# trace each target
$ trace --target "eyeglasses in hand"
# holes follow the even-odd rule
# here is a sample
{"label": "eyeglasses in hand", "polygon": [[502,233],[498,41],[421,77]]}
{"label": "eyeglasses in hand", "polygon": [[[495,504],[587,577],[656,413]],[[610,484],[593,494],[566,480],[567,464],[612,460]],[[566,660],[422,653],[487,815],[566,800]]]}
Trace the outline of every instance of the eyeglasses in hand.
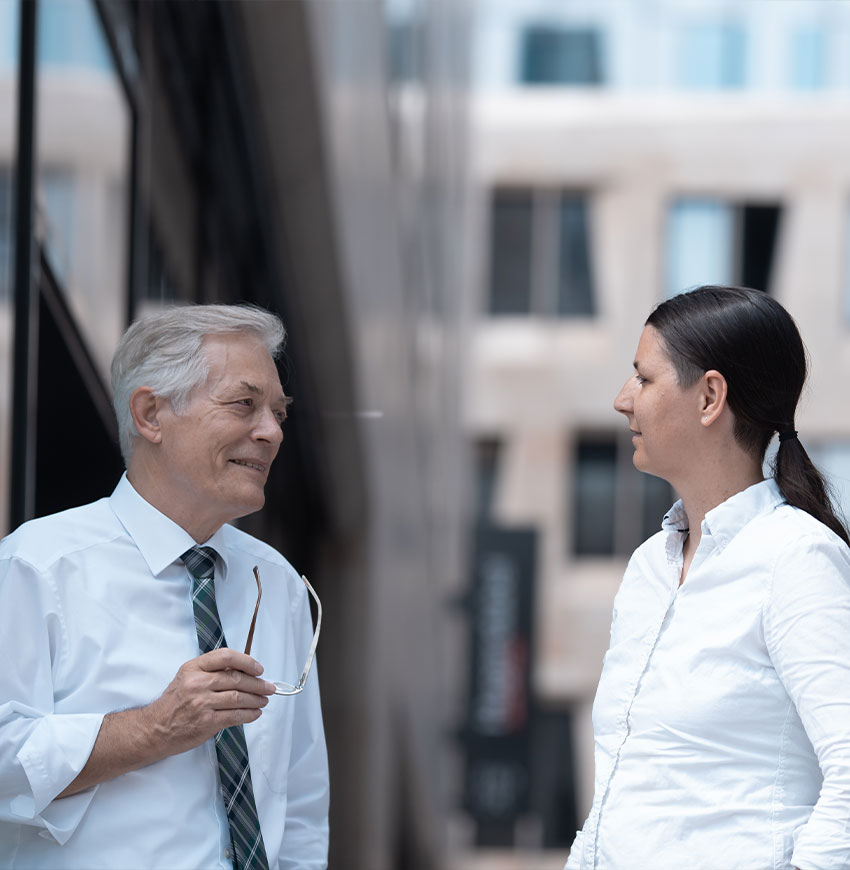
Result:
{"label": "eyeglasses in hand", "polygon": [[[322,606],[320,600],[306,577],[302,575],[301,579],[317,605],[317,617],[315,630],[307,660],[298,682],[294,685],[281,681],[272,681],[275,688],[275,695],[295,695],[302,691],[308,677],[318,643],[322,618]],[[245,648],[245,654],[249,655],[251,649],[257,616],[262,595],[262,589],[258,566],[254,566],[253,570],[258,590],[258,594]]]}

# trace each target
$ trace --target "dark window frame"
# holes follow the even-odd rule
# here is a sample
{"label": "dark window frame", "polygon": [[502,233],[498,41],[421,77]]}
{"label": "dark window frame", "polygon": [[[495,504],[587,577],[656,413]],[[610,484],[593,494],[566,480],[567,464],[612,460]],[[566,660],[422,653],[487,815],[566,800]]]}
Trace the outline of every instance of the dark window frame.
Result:
{"label": "dark window frame", "polygon": [[489,234],[487,256],[485,312],[489,317],[526,316],[562,319],[592,318],[598,315],[591,221],[593,192],[589,189],[511,184],[495,184],[489,190],[488,207]]}

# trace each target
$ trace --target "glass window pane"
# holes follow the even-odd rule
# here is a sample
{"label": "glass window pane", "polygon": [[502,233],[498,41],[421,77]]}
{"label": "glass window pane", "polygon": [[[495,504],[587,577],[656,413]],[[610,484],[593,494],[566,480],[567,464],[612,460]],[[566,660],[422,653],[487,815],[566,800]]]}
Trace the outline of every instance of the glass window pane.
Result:
{"label": "glass window pane", "polygon": [[681,199],[673,203],[668,217],[666,298],[694,286],[704,284],[734,284],[733,261],[734,212],[731,206],[718,199]]}
{"label": "glass window pane", "polygon": [[106,379],[112,352],[123,328],[126,307],[128,182],[131,118],[124,91],[114,66],[101,24],[91,0],[44,0],[39,4],[37,85],[38,91],[37,226],[47,257],[92,354]]}
{"label": "glass window pane", "polygon": [[593,85],[602,83],[600,37],[599,31],[587,28],[574,29],[540,26],[526,28],[522,36],[522,42],[520,80],[527,84],[554,84]]}
{"label": "glass window pane", "polygon": [[780,216],[780,207],[772,205],[747,205],[742,208],[742,238],[740,283],[744,286],[769,292],[770,288],[771,271]]}
{"label": "glass window pane", "polygon": [[531,248],[532,242],[533,202],[532,192],[528,190],[498,190],[493,193],[491,225],[490,311],[497,314],[530,313]]}
{"label": "glass window pane", "polygon": [[565,315],[593,315],[595,311],[590,261],[589,238],[587,220],[586,198],[582,196],[566,195],[561,199],[559,248],[560,266],[558,294],[558,313]]}
{"label": "glass window pane", "polygon": [[746,37],[742,27],[727,23],[701,23],[686,26],[682,29],[679,47],[679,79],[682,87],[698,89],[715,89],[740,87],[745,84]]}
{"label": "glass window pane", "polygon": [[576,555],[610,555],[614,553],[615,501],[616,485],[616,441],[612,439],[607,441],[585,440],[578,442],[574,483],[574,548]]}
{"label": "glass window pane", "polygon": [[826,87],[827,49],[825,32],[819,27],[813,26],[805,26],[795,31],[792,36],[792,43],[790,72],[791,78],[790,85],[794,88],[804,90],[814,90]]}
{"label": "glass window pane", "polygon": [[[9,84],[16,83],[18,62],[19,16],[19,0],[0,0],[0,70],[4,77],[10,74],[15,78]],[[4,93],[4,105],[0,109],[3,113],[2,120],[7,121],[5,114],[11,107],[11,103]],[[10,130],[14,128],[11,123],[8,127],[4,124],[0,129]]]}
{"label": "glass window pane", "polygon": [[474,467],[475,479],[474,483],[475,497],[475,513],[477,521],[483,524],[493,523],[493,505],[499,464],[500,442],[495,439],[484,439],[474,443]]}

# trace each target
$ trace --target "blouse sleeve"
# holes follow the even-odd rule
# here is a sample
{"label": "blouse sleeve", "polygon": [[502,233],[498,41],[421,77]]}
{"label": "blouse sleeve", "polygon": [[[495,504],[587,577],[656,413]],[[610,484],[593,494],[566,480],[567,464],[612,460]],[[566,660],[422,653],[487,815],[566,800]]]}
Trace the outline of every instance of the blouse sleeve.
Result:
{"label": "blouse sleeve", "polygon": [[850,866],[850,551],[837,537],[811,534],[788,545],[776,558],[764,614],[765,641],[776,671],[793,702],[817,756],[824,784],[808,822],[798,833],[792,858],[793,866],[806,870],[838,870]]}

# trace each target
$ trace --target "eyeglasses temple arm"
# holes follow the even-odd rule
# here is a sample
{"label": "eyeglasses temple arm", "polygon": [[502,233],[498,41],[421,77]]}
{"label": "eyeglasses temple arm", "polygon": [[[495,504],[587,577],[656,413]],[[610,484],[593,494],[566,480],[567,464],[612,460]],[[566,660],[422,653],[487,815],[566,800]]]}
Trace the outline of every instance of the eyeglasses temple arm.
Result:
{"label": "eyeglasses temple arm", "polygon": [[246,643],[245,650],[246,655],[250,654],[253,638],[262,592],[262,588],[259,575],[258,567],[254,566],[253,571],[257,585],[258,591],[258,595]]}
{"label": "eyeglasses temple arm", "polygon": [[317,617],[315,630],[308,657],[305,667],[298,684],[301,688],[305,683],[308,675],[314,658],[320,633],[322,618],[322,606],[321,601],[306,577],[302,574],[301,578],[317,605]]}

